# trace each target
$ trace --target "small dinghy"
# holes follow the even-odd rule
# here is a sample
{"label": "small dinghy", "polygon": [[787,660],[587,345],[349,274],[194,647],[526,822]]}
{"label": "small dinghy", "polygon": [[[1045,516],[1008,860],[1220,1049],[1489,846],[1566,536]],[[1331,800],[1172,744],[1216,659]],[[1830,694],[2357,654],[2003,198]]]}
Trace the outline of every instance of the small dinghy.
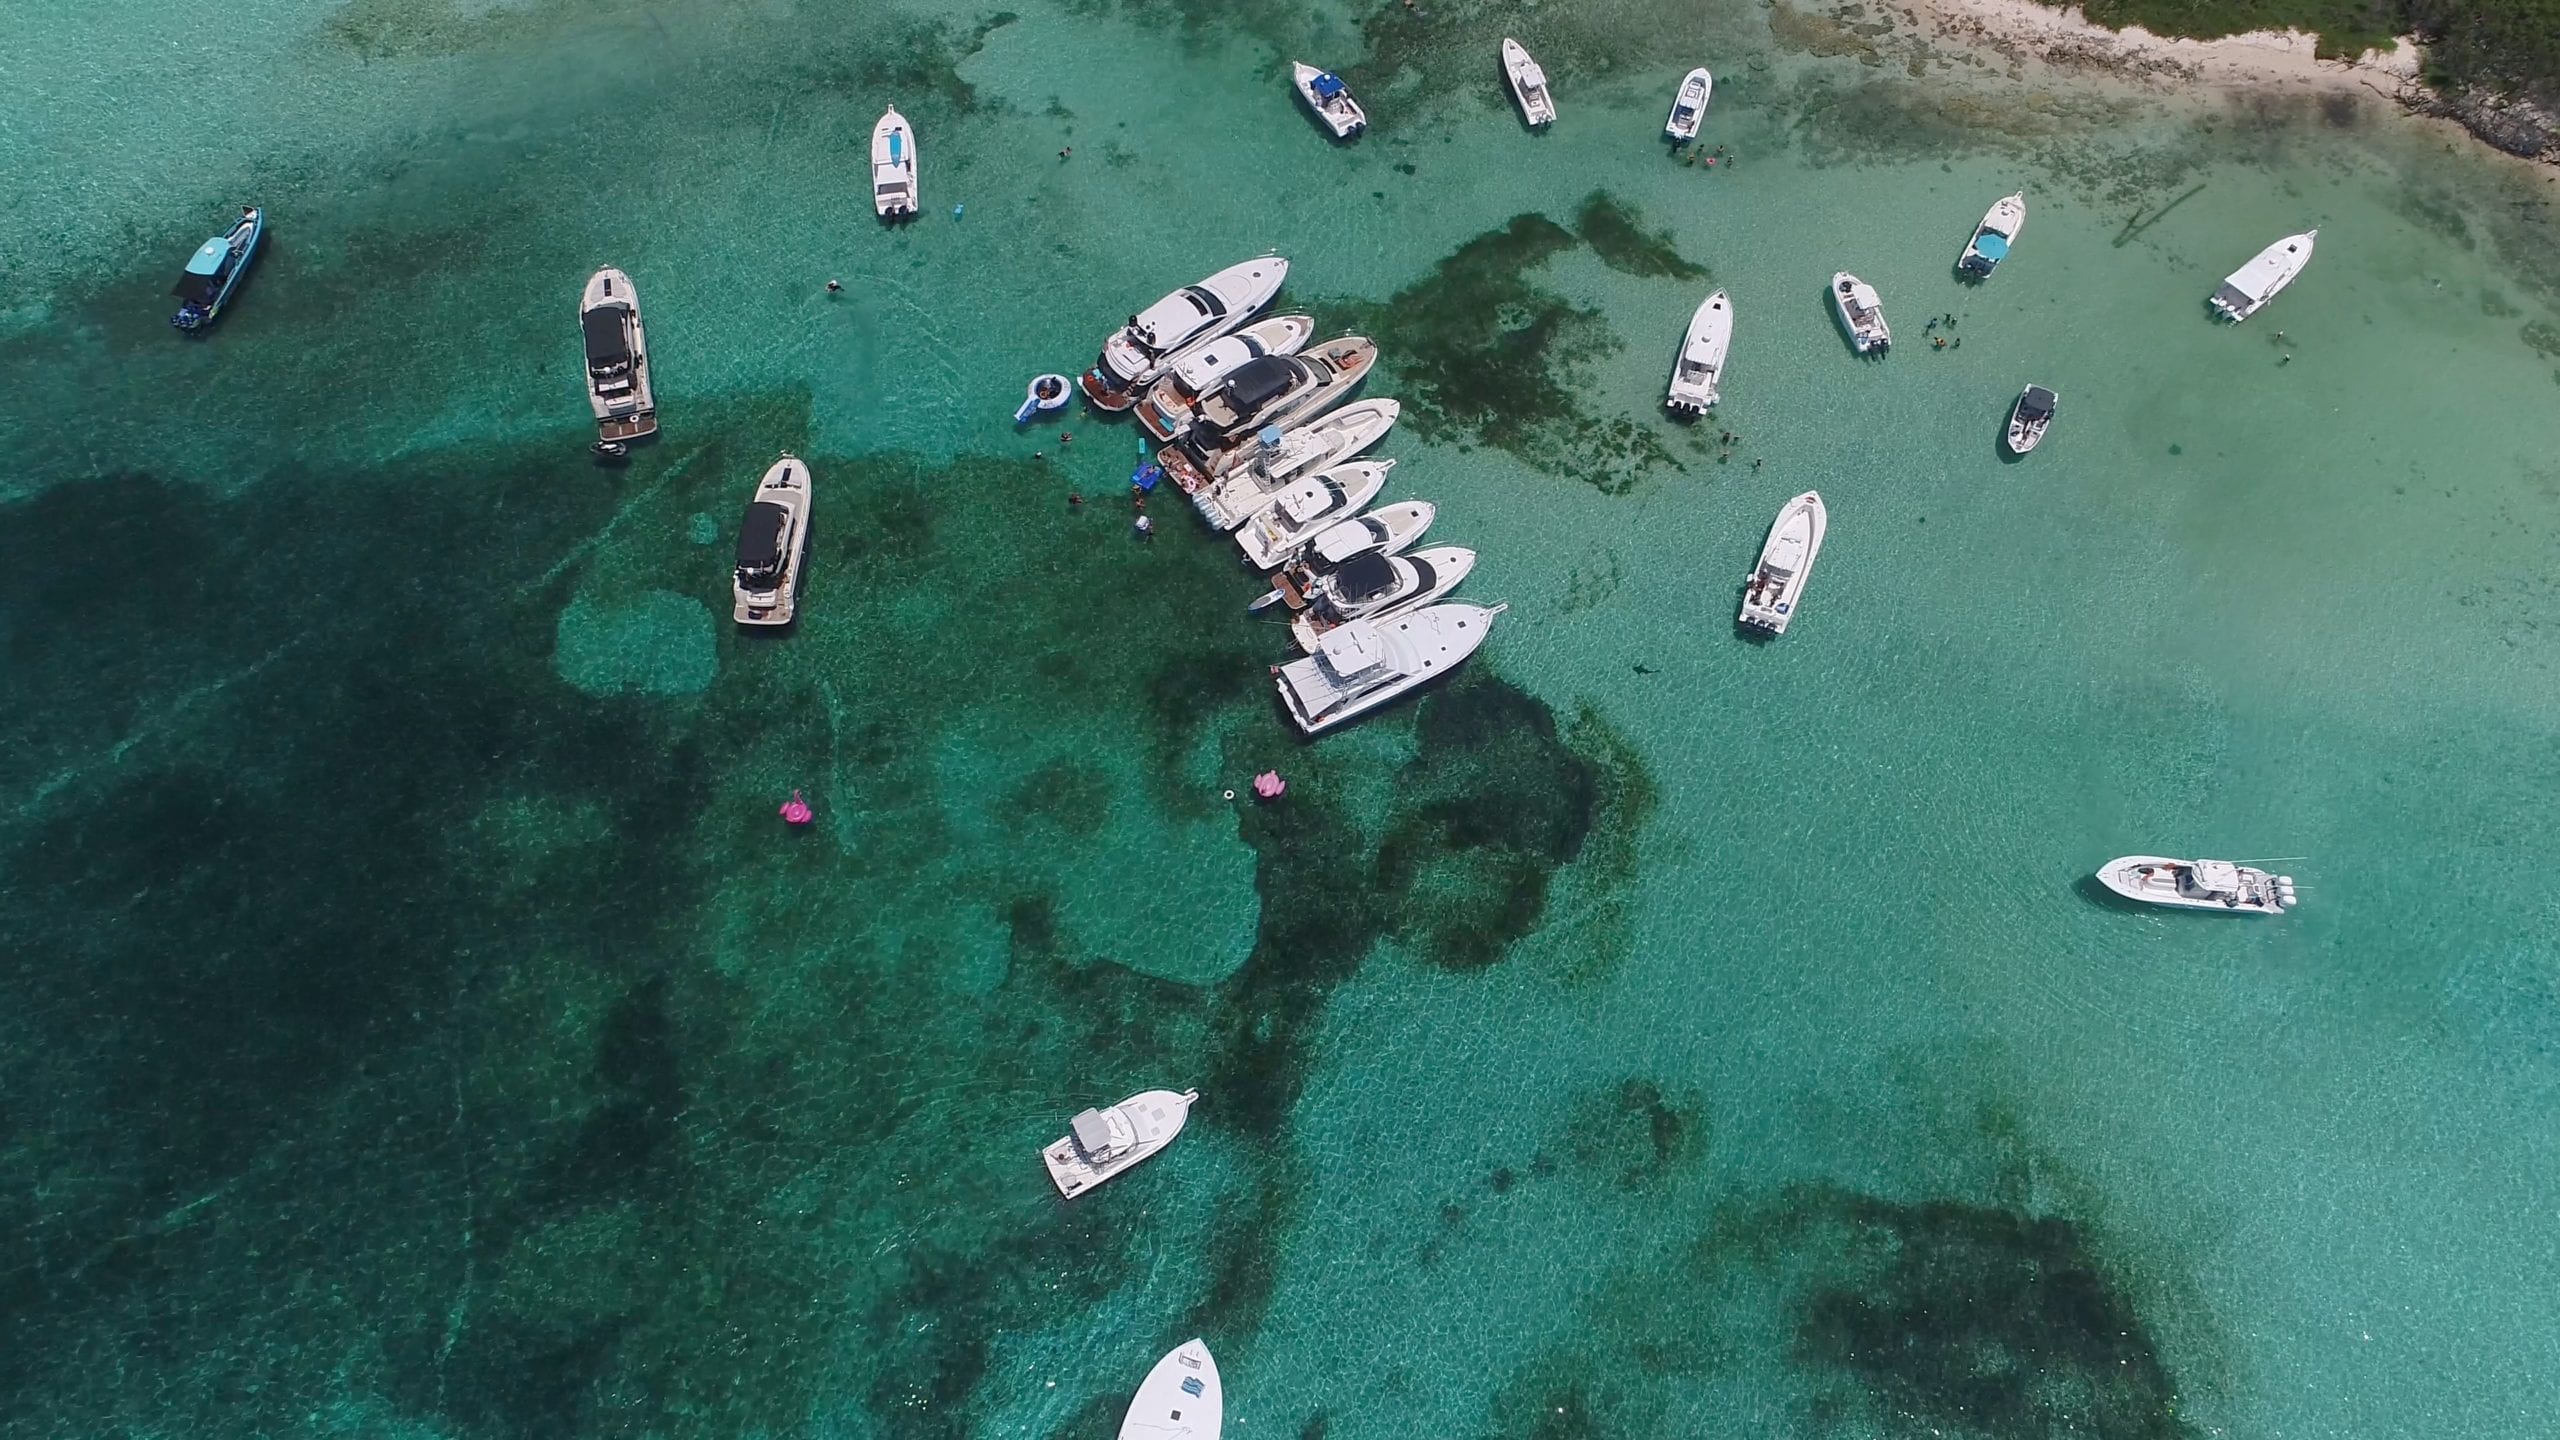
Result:
{"label": "small dinghy", "polygon": [[1317,734],[1373,711],[1404,694],[1452,672],[1485,642],[1494,619],[1508,607],[1445,602],[1384,621],[1357,620],[1332,629],[1321,638],[1314,653],[1274,668],[1275,684],[1292,720],[1304,734]]}
{"label": "small dinghy", "polygon": [[803,566],[810,514],[810,473],[806,464],[786,452],[763,474],[741,527],[734,578],[734,620],[742,626],[777,627],[790,624],[796,614],[796,597]]}
{"label": "small dinghy", "polygon": [[1288,272],[1288,261],[1275,255],[1242,262],[1169,294],[1132,317],[1105,342],[1095,365],[1078,382],[1091,403],[1108,412],[1125,411],[1138,403],[1146,386],[1185,357],[1188,350],[1244,325],[1276,295]]}
{"label": "small dinghy", "polygon": [[1819,493],[1808,491],[1791,499],[1780,511],[1769,532],[1758,564],[1747,581],[1738,621],[1743,626],[1775,635],[1784,633],[1795,612],[1812,565],[1820,550],[1828,521]]}
{"label": "small dinghy", "polygon": [[183,303],[171,318],[171,324],[180,331],[196,332],[213,323],[238,287],[254,259],[263,235],[263,209],[252,206],[242,208],[241,217],[225,232],[208,239],[192,254],[172,292]]}
{"label": "small dinghy", "polygon": [[1338,76],[1303,63],[1293,62],[1292,68],[1294,88],[1322,125],[1338,140],[1355,138],[1366,129],[1366,114]]}
{"label": "small dinghy", "polygon": [[1070,394],[1070,382],[1064,374],[1051,373],[1036,377],[1027,388],[1025,399],[1013,417],[1017,425],[1025,424],[1038,414],[1056,411],[1064,407]]}
{"label": "small dinghy", "polygon": [[2298,901],[2293,878],[2228,861],[2133,855],[2114,858],[2096,872],[2096,878],[2114,893],[2138,902],[2185,908],[2271,915],[2283,913]]}
{"label": "small dinghy", "polygon": [[1556,119],[1556,109],[1544,71],[1515,39],[1506,36],[1501,43],[1501,57],[1504,73],[1526,124],[1533,128],[1549,125]]}
{"label": "small dinghy", "polygon": [[1308,604],[1292,621],[1292,635],[1301,651],[1314,652],[1322,636],[1339,625],[1358,620],[1382,621],[1421,608],[1447,596],[1469,575],[1478,557],[1474,550],[1457,546],[1435,546],[1405,554],[1370,553],[1347,562],[1314,583],[1307,592]]}
{"label": "small dinghy", "polygon": [[1288,315],[1269,318],[1190,350],[1170,371],[1155,381],[1136,410],[1137,421],[1152,436],[1167,443],[1189,432],[1200,397],[1245,363],[1271,355],[1295,355],[1312,337],[1315,322],[1311,316]]}
{"label": "small dinghy", "polygon": [[1184,1127],[1190,1105],[1198,1099],[1198,1091],[1152,1090],[1138,1093],[1105,1110],[1086,1109],[1072,1119],[1070,1133],[1046,1147],[1042,1154],[1044,1165],[1063,1197],[1073,1198],[1149,1158],[1170,1143]]}
{"label": "small dinghy", "polygon": [[2037,448],[2055,413],[2058,399],[2053,391],[2043,386],[2029,384],[2015,403],[2006,429],[2006,443],[2013,454],[2022,456]]}
{"label": "small dinghy", "polygon": [[1689,72],[1678,89],[1665,128],[1665,132],[1673,141],[1684,142],[1694,140],[1698,133],[1712,94],[1712,75],[1706,67],[1698,67]]}
{"label": "small dinghy", "polygon": [[1117,1440],[1220,1440],[1222,1429],[1222,1393],[1217,1367],[1204,1342],[1196,1337],[1163,1356],[1152,1368],[1134,1396],[1119,1431]]}
{"label": "small dinghy", "polygon": [[907,120],[892,107],[876,122],[871,144],[872,182],[876,213],[883,219],[892,220],[919,214],[918,160],[913,129]]}
{"label": "small dinghy", "polygon": [[1731,334],[1732,315],[1727,293],[1720,289],[1704,300],[1694,313],[1669,382],[1667,406],[1676,414],[1694,417],[1718,404],[1719,385]]}
{"label": "small dinghy", "polygon": [[597,271],[587,284],[581,300],[581,318],[591,403],[602,443],[621,443],[657,433],[652,381],[644,329],[634,287],[625,272],[609,267]]}
{"label": "small dinghy", "polygon": [[1405,551],[1429,529],[1437,509],[1428,501],[1412,500],[1386,505],[1329,526],[1302,545],[1271,577],[1275,587],[1249,605],[1249,610],[1259,611],[1285,601],[1292,610],[1305,607],[1313,583],[1359,556],[1374,553],[1396,554]]}
{"label": "small dinghy", "polygon": [[1959,257],[1956,268],[1959,275],[1972,280],[1986,279],[2006,256],[2017,235],[2023,228],[2026,208],[2023,193],[2015,193],[1998,200],[1985,215]]}
{"label": "small dinghy", "polygon": [[1880,297],[1873,287],[1848,272],[1839,272],[1833,277],[1830,294],[1835,313],[1854,350],[1861,355],[1880,355],[1888,350],[1891,342],[1890,331],[1881,309]]}
{"label": "small dinghy", "polygon": [[1396,461],[1389,459],[1377,461],[1354,461],[1292,483],[1277,496],[1272,506],[1237,530],[1234,536],[1248,563],[1264,571],[1280,568],[1304,545],[1335,521],[1353,514],[1375,498]]}
{"label": "small dinghy", "polygon": [[2247,319],[2293,282],[2312,257],[2317,228],[2278,240],[2230,275],[2207,302],[2217,314],[2236,323]]}
{"label": "small dinghy", "polygon": [[[1221,530],[1233,530],[1268,508],[1282,488],[1305,476],[1320,473],[1356,456],[1381,440],[1400,415],[1400,405],[1392,399],[1358,401],[1295,430],[1266,432],[1246,451],[1247,457],[1216,481],[1193,490],[1190,476],[1198,473],[1180,447],[1169,447],[1158,455],[1159,463],[1185,487],[1202,516]],[[1179,467],[1170,456],[1187,462]]]}

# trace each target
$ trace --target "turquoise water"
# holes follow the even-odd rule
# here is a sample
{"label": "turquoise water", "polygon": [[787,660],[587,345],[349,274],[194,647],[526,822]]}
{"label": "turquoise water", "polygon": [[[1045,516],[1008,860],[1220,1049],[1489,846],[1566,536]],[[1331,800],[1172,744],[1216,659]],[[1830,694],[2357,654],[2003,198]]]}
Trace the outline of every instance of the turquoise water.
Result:
{"label": "turquoise water", "polygon": [[[148,5],[22,19],[0,64],[0,654],[0,1070],[11,1269],[0,1299],[0,1422],[12,1435],[1107,1435],[1152,1358],[1196,1333],[1220,1356],[1237,1436],[2519,1436],[2550,1415],[2560,994],[2549,870],[2560,380],[2556,190],[2363,105],[2150,99],[1908,51],[1908,41],[1738,5],[1305,9],[1085,3],[1013,11],[260,0],[225,34]],[[1435,540],[1482,550],[1467,595],[1513,608],[1458,684],[1314,746],[1285,734],[1262,671],[1283,649],[1223,545],[1170,514],[1151,546],[1128,536],[1129,427],[1085,415],[1017,433],[1006,423],[1029,374],[1083,365],[1112,321],[1174,284],[1266,248],[1293,260],[1285,304],[1381,340],[1376,392],[1405,400],[1388,497],[1436,501]],[[619,473],[587,464],[572,299],[598,263],[630,270],[647,303],[666,433]],[[726,544],[753,479],[782,447],[812,460],[821,511],[804,621],[778,641],[724,623]],[[2280,924],[2126,911],[2089,893],[2095,862],[2146,849],[2288,859],[2307,903]],[[1204,1092],[1177,1147],[1089,1199],[1057,1203],[1034,1154],[1083,1105],[1162,1083]],[[1818,486],[1833,523],[1801,620],[1768,646],[1732,635],[1734,593],[1779,502]],[[161,293],[188,251],[244,200],[270,206],[272,252],[212,336],[180,342]],[[1686,430],[1656,408],[1683,319],[1714,284],[1738,310],[1724,409]],[[2201,297],[2269,238],[2316,223],[2318,259],[2263,317],[2216,328]],[[863,205],[862,145],[888,103],[917,124],[925,217],[884,232]],[[1654,136],[1679,74],[1704,60],[1733,169],[1676,164]],[[1326,144],[1285,88],[1293,55],[1343,68],[1375,120],[1358,146]],[[1849,357],[1822,299],[1842,267],[1880,286],[1901,345],[1880,364]],[[2021,187],[2035,208],[2013,259],[1979,289],[1947,273],[1974,216]],[[1504,32],[1546,62],[1563,118],[1528,136],[1493,87]],[[2006,404],[2031,379],[2063,397],[2053,437],[2024,464],[1996,454]],[[1274,766],[1292,789],[1267,810],[1221,798]],[[820,821],[795,838],[772,811],[799,787]]]}

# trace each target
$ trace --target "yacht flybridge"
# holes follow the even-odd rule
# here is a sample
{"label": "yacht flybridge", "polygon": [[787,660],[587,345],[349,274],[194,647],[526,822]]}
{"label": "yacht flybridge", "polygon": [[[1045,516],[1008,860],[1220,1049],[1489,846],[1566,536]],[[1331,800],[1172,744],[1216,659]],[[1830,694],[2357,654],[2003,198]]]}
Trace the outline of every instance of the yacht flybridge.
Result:
{"label": "yacht flybridge", "polygon": [[2245,321],[2296,279],[2312,256],[2317,228],[2300,234],[2288,236],[2267,247],[2224,281],[2208,301],[2216,314],[2235,322]]}
{"label": "yacht flybridge", "polygon": [[1216,1363],[1202,1340],[1193,1338],[1162,1357],[1153,1367],[1134,1396],[1118,1433],[1118,1440],[1220,1440],[1222,1432],[1222,1389]]}
{"label": "yacht flybridge", "polygon": [[1276,685],[1291,719],[1305,734],[1319,733],[1381,707],[1397,697],[1453,671],[1485,641],[1493,619],[1508,607],[1445,602],[1382,621],[1354,620],[1325,633],[1312,654],[1275,668]]}
{"label": "yacht flybridge", "polygon": [[1275,296],[1288,272],[1288,261],[1275,255],[1242,262],[1175,291],[1136,314],[1106,341],[1095,364],[1078,382],[1090,402],[1106,411],[1125,411],[1139,402],[1145,387],[1184,358],[1187,350],[1243,326]]}
{"label": "yacht flybridge", "polygon": [[1198,1091],[1152,1090],[1138,1093],[1105,1110],[1087,1109],[1073,1117],[1069,1134],[1046,1147],[1041,1158],[1063,1197],[1073,1198],[1142,1162],[1169,1144],[1184,1127],[1189,1107],[1198,1099]]}
{"label": "yacht flybridge", "polygon": [[2282,913],[2298,901],[2293,878],[2233,862],[2202,859],[2188,860],[2146,855],[2129,855],[2109,861],[2096,872],[2096,878],[2115,894],[2140,902],[2174,907],[2272,915]]}

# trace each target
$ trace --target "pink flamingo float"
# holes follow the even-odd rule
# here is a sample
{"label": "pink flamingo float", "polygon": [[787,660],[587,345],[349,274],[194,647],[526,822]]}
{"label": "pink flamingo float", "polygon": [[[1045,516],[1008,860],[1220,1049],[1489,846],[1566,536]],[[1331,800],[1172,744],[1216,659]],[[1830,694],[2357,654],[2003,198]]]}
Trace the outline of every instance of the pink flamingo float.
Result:
{"label": "pink flamingo float", "polygon": [[791,826],[797,827],[809,825],[813,819],[813,811],[798,789],[794,789],[790,799],[781,806],[778,813]]}

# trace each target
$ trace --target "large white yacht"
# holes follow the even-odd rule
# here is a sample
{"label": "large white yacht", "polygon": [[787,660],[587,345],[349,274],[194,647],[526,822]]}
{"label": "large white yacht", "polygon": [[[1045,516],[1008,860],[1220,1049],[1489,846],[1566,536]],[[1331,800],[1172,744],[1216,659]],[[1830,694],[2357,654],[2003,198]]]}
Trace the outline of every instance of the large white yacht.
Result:
{"label": "large white yacht", "polygon": [[803,567],[811,508],[810,473],[805,463],[786,452],[763,474],[742,525],[733,580],[735,621],[742,625],[776,627],[790,624],[796,614],[796,599]]}
{"label": "large white yacht", "polygon": [[1731,337],[1732,313],[1726,290],[1719,289],[1706,298],[1694,312],[1669,381],[1667,405],[1675,414],[1698,415],[1718,404],[1720,382]]}
{"label": "large white yacht", "polygon": [[1325,633],[1314,653],[1275,668],[1276,686],[1293,721],[1305,734],[1319,733],[1367,713],[1455,669],[1484,642],[1494,618],[1508,607],[1445,602],[1383,621],[1356,620]]}
{"label": "large white yacht", "polygon": [[1302,423],[1350,397],[1375,365],[1379,347],[1366,337],[1344,336],[1296,355],[1268,355],[1239,367],[1201,397],[1195,409],[1189,451],[1197,456],[1236,451],[1260,429]]}
{"label": "large white yacht", "polygon": [[1265,319],[1191,349],[1152,385],[1135,411],[1139,424],[1156,439],[1171,442],[1189,430],[1199,398],[1232,371],[1250,361],[1272,355],[1295,355],[1312,337],[1315,322],[1310,315],[1284,315]]}
{"label": "large white yacht", "polygon": [[1545,73],[1524,48],[1514,38],[1506,37],[1501,41],[1501,56],[1504,73],[1525,121],[1530,127],[1543,127],[1556,119],[1556,108]]}
{"label": "large white yacht", "polygon": [[1045,1148],[1041,1158],[1062,1196],[1073,1198],[1132,1167],[1161,1150],[1182,1130],[1198,1091],[1142,1091],[1104,1110],[1086,1109],[1072,1118],[1070,1133]]}
{"label": "large white yacht", "polygon": [[1821,547],[1827,523],[1826,510],[1818,493],[1809,491],[1792,498],[1781,509],[1768,534],[1758,563],[1748,580],[1738,618],[1740,624],[1775,635],[1784,633],[1795,612],[1811,567]]}
{"label": "large white yacht", "polygon": [[1338,76],[1301,62],[1292,62],[1293,85],[1300,97],[1335,139],[1345,140],[1357,137],[1366,127],[1365,112]]}
{"label": "large white yacht", "polygon": [[2109,861],[2096,872],[2096,878],[2116,894],[2145,903],[2176,907],[2261,914],[2281,914],[2297,902],[2293,878],[2232,862],[2202,859],[2190,860],[2134,854]]}
{"label": "large white yacht", "polygon": [[658,428],[644,328],[634,287],[626,273],[610,266],[595,273],[585,287],[580,307],[591,408],[598,424],[601,443],[611,445],[654,434]]}
{"label": "large white yacht", "polygon": [[1698,133],[1712,94],[1712,75],[1708,68],[1701,66],[1688,72],[1677,92],[1664,131],[1672,140],[1683,142],[1694,140]]}
{"label": "large white yacht", "polygon": [[2312,257],[2317,228],[2300,234],[2288,236],[2267,247],[2238,270],[2232,273],[2210,298],[2209,304],[2216,313],[2235,322],[2244,321],[2291,284]]}
{"label": "large white yacht", "polygon": [[1333,523],[1297,549],[1271,576],[1274,587],[1247,607],[1255,612],[1284,601],[1293,610],[1307,605],[1307,594],[1318,580],[1359,556],[1373,553],[1400,554],[1429,530],[1437,509],[1428,501],[1408,500],[1381,506],[1353,518]]}
{"label": "large white yacht", "polygon": [[2025,198],[2022,192],[2003,197],[1992,206],[1969,239],[1956,264],[1957,273],[1969,279],[1986,279],[2006,256],[2018,233],[2022,230],[2026,212]]}
{"label": "large white yacht", "polygon": [[1266,431],[1251,444],[1229,453],[1234,459],[1213,482],[1197,483],[1198,467],[1180,446],[1159,451],[1158,463],[1184,487],[1203,517],[1222,530],[1232,530],[1269,507],[1283,488],[1305,476],[1324,472],[1372,447],[1388,432],[1401,412],[1399,403],[1391,399],[1372,399],[1352,403],[1292,430]]}
{"label": "large white yacht", "polygon": [[1882,354],[1890,348],[1890,331],[1882,311],[1879,293],[1870,285],[1847,272],[1838,272],[1833,278],[1830,293],[1835,312],[1855,351],[1862,355]]}
{"label": "large white yacht", "polygon": [[914,131],[906,119],[892,106],[876,123],[871,143],[872,183],[876,212],[883,220],[915,216],[919,210],[918,165]]}
{"label": "large white yacht", "polygon": [[1125,411],[1137,403],[1146,386],[1184,357],[1184,351],[1242,326],[1277,294],[1289,268],[1286,260],[1275,255],[1239,263],[1171,293],[1133,316],[1106,341],[1094,367],[1080,377],[1080,385],[1090,402],[1107,411]]}
{"label": "large white yacht", "polygon": [[1202,1340],[1195,1337],[1163,1356],[1152,1368],[1134,1396],[1118,1433],[1118,1440],[1220,1440],[1222,1429],[1222,1391],[1216,1363]]}
{"label": "large white yacht", "polygon": [[1397,461],[1353,461],[1291,483],[1278,494],[1271,507],[1239,528],[1234,534],[1247,562],[1260,570],[1273,570],[1287,563],[1294,553],[1336,520],[1352,515],[1376,497]]}
{"label": "large white yacht", "polygon": [[1314,653],[1326,632],[1356,620],[1380,621],[1419,609],[1450,594],[1470,574],[1478,553],[1462,546],[1435,546],[1405,554],[1370,553],[1346,562],[1314,582],[1307,592],[1309,603],[1292,621],[1292,635],[1301,651]]}

